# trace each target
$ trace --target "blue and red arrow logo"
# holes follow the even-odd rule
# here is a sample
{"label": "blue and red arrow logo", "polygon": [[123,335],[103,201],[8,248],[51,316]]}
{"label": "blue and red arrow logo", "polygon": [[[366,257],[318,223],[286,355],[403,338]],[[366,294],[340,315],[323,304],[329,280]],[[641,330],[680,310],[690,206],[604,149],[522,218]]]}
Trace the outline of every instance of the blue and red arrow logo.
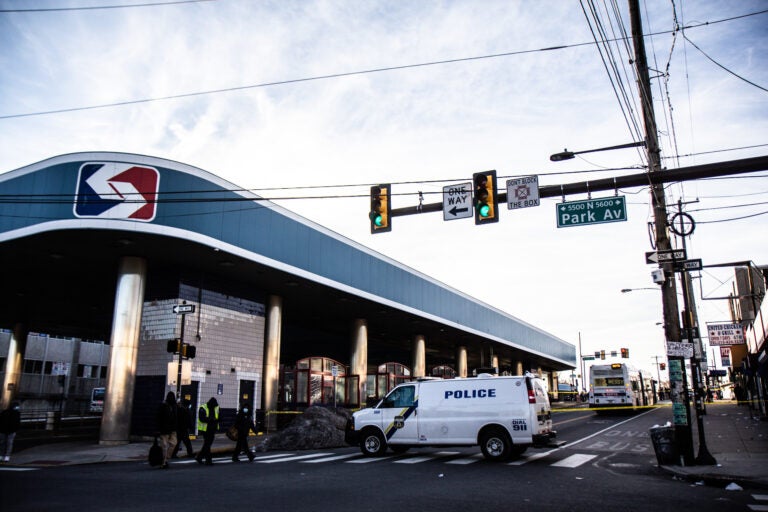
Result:
{"label": "blue and red arrow logo", "polygon": [[148,222],[155,219],[157,195],[159,188],[159,172],[155,168],[126,163],[112,163],[91,162],[81,165],[79,173],[74,211],[75,216],[85,218],[127,219]]}

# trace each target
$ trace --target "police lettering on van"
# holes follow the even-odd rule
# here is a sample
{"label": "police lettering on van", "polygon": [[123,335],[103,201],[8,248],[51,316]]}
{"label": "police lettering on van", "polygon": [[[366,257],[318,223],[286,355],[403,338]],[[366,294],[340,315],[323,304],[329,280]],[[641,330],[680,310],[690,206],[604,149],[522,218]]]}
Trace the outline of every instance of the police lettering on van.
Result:
{"label": "police lettering on van", "polygon": [[468,390],[445,391],[445,399],[452,398],[458,399],[465,398],[484,398],[488,397],[492,398],[496,396],[496,389],[492,388],[490,389]]}
{"label": "police lettering on van", "polygon": [[346,438],[348,443],[359,446],[363,453],[370,456],[381,455],[389,448],[396,452],[403,452],[413,446],[466,446],[479,445],[485,457],[492,460],[504,460],[523,453],[528,446],[545,446],[557,435],[552,427],[551,409],[543,381],[530,373],[525,376],[499,377],[484,375],[469,379],[427,380],[404,383],[396,387],[374,407],[356,412],[347,424]]}

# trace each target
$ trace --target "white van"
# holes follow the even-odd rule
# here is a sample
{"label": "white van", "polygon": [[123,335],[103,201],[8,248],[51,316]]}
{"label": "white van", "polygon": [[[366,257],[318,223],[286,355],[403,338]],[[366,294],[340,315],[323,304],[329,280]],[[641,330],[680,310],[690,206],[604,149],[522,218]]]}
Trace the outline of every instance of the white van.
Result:
{"label": "white van", "polygon": [[496,377],[488,374],[482,374],[475,378],[423,380],[405,383],[396,387],[374,407],[355,412],[348,423],[345,437],[348,444],[359,445],[363,454],[370,456],[382,455],[388,447],[399,454],[411,447],[424,446],[466,446],[479,445],[484,456],[490,460],[504,460],[521,454],[530,446],[545,446],[557,436],[552,427],[551,408],[543,381],[530,373],[523,376]]}

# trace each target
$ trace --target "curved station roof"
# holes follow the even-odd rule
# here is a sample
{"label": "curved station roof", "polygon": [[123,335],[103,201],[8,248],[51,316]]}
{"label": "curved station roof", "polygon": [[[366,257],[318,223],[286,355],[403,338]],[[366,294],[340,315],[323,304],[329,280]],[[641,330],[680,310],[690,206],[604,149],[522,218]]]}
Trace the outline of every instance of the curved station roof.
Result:
{"label": "curved station roof", "polygon": [[[481,347],[488,344],[506,360],[523,360],[551,371],[576,367],[575,346],[560,339],[234,185],[206,171],[177,162],[134,154],[92,152],[62,155],[0,175],[0,263],[4,272],[0,327],[9,328],[21,321],[32,331],[108,341],[112,321],[117,261],[121,256],[141,256],[147,259],[150,271],[199,276],[240,290],[283,296],[287,316],[283,350],[300,357],[320,353],[346,359],[351,321],[366,318],[369,326],[369,352],[389,361],[408,351],[414,334],[425,335],[429,358],[452,360],[456,346]],[[323,341],[320,347],[310,344],[310,339]]]}

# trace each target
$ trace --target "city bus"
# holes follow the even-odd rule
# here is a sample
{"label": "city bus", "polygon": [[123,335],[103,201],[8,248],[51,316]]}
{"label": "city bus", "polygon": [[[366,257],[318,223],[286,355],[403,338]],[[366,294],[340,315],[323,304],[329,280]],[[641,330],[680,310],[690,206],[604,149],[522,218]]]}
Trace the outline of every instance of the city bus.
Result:
{"label": "city bus", "polygon": [[653,403],[653,396],[651,387],[648,381],[641,372],[624,363],[614,363],[605,365],[593,365],[590,369],[589,407],[594,409],[617,408],[635,408]]}

